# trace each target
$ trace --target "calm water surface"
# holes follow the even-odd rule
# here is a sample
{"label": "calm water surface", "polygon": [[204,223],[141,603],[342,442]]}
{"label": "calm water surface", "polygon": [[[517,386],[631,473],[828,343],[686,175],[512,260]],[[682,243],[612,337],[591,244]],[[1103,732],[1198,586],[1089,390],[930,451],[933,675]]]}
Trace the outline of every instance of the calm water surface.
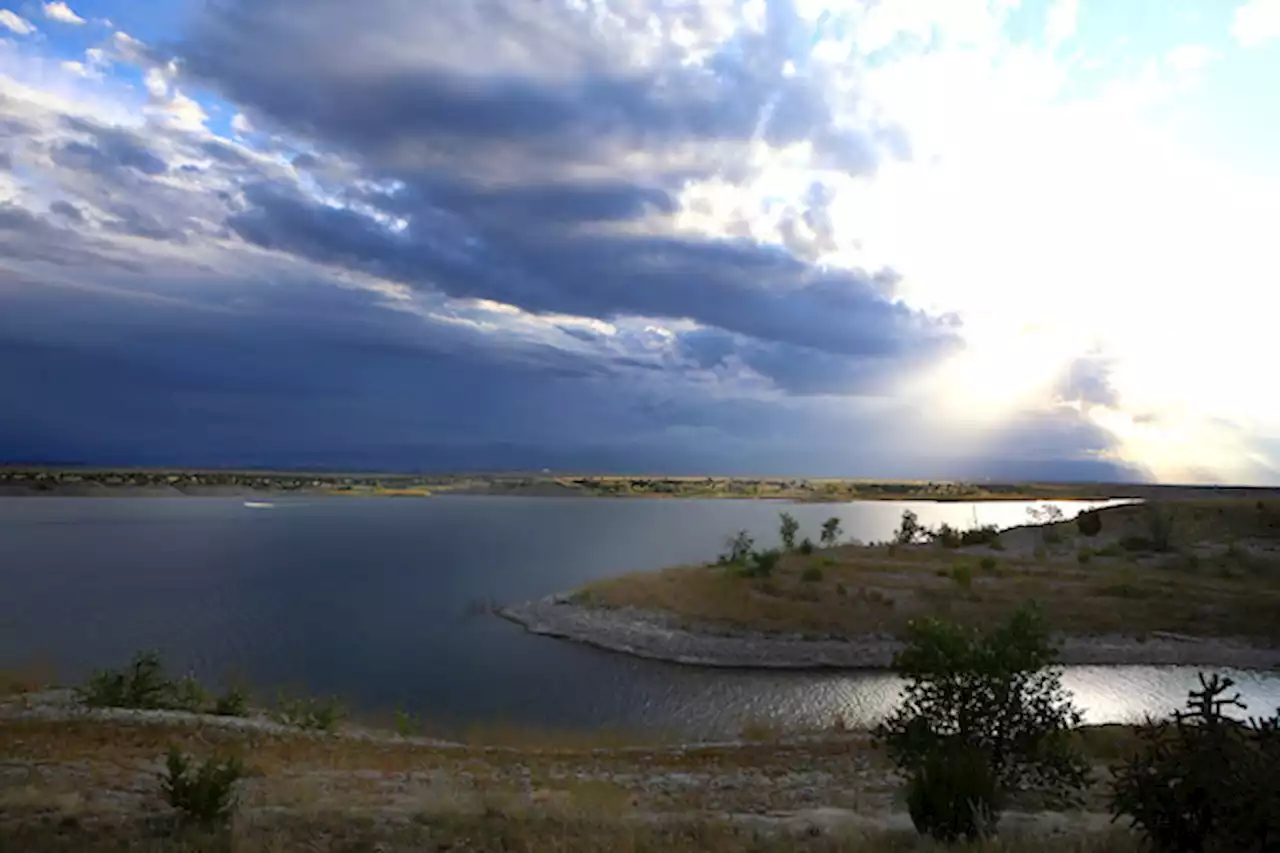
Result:
{"label": "calm water surface", "polygon": [[[300,499],[276,501],[274,509],[252,509],[232,499],[0,498],[0,667],[46,662],[64,682],[76,682],[96,667],[121,665],[139,648],[159,648],[173,667],[192,667],[207,680],[244,679],[266,690],[278,686],[337,694],[371,713],[403,705],[441,723],[499,722],[555,727],[652,727],[704,737],[736,733],[745,721],[767,718],[796,727],[827,724],[839,713],[852,723],[872,722],[894,703],[900,682],[885,674],[712,671],[638,660],[525,633],[501,619],[468,615],[468,605],[488,598],[509,601],[541,596],[622,572],[714,558],[728,533],[745,527],[763,546],[776,541],[777,513],[785,507],[800,519],[804,533],[815,537],[824,518],[839,515],[847,535],[865,540],[888,539],[906,504],[885,502],[790,506],[758,501],[439,497],[424,499]],[[1147,667],[1077,668],[1065,678],[1093,722],[1129,720],[1179,707],[1196,677],[1192,670]],[[1028,503],[932,504],[910,504],[926,524],[1022,523]],[[1280,674],[1235,673],[1252,711],[1280,706]],[[1091,504],[1061,504],[1069,516]]]}

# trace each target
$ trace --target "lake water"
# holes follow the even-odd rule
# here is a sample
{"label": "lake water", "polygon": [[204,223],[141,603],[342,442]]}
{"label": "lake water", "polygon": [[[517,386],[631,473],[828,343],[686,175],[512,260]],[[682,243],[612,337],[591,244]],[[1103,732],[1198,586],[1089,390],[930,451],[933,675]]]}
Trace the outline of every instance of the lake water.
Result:
{"label": "lake water", "polygon": [[[246,679],[269,696],[276,686],[335,694],[370,714],[402,706],[444,725],[498,722],[545,727],[649,727],[706,738],[737,734],[744,722],[766,719],[794,726],[828,725],[838,713],[852,724],[872,722],[894,704],[900,682],[882,673],[784,673],[704,670],[631,658],[526,633],[501,619],[468,614],[469,605],[482,600],[511,601],[537,597],[626,571],[713,559],[733,530],[748,529],[762,546],[776,541],[777,513],[786,508],[802,522],[802,533],[815,537],[824,518],[840,516],[846,535],[866,540],[888,539],[907,505],[927,524],[1025,523],[1026,503],[790,505],[755,501],[439,497],[425,499],[345,498],[280,500],[271,508],[247,508],[241,499],[0,498],[0,667],[45,663],[66,683],[78,682],[94,667],[122,665],[138,648],[159,648],[173,668],[192,668],[211,683],[224,678]],[[1101,668],[1070,667],[1066,679],[1092,722],[1123,721],[1181,706],[1195,671],[1147,667]],[[1280,704],[1280,674],[1234,673],[1252,712],[1268,712]],[[1069,516],[1092,504],[1061,504]]]}

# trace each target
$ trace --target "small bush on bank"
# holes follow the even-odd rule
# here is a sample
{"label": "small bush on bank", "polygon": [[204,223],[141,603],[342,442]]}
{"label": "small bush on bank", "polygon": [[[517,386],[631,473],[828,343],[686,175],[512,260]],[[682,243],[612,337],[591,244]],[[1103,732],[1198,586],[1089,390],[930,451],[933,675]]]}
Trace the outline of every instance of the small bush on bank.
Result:
{"label": "small bush on bank", "polygon": [[908,509],[903,512],[899,526],[894,535],[894,543],[901,545],[913,544],[925,536],[928,531],[920,524],[917,513]]}
{"label": "small bush on bank", "polygon": [[961,545],[966,547],[970,546],[985,545],[992,546],[999,541],[999,528],[995,525],[983,525],[964,530],[961,534]]}
{"label": "small bush on bank", "polygon": [[272,716],[276,721],[282,724],[308,730],[332,731],[346,714],[335,697],[316,698],[312,697],[291,698],[281,694],[277,694],[277,706]]}
{"label": "small bush on bank", "polygon": [[187,674],[171,684],[171,709],[198,713],[205,709],[209,701],[209,695],[193,675]]}
{"label": "small bush on bank", "polygon": [[1087,548],[1081,548],[1077,553],[1077,561],[1082,565],[1086,565],[1090,563],[1093,555],[1091,550]]}
{"label": "small bush on bank", "polygon": [[397,708],[395,712],[395,730],[398,735],[402,737],[409,737],[422,728],[422,721],[418,716],[407,711],[401,708]]}
{"label": "small bush on bank", "polygon": [[78,701],[85,706],[95,708],[125,708],[143,710],[170,710],[196,713],[209,712],[226,716],[247,716],[248,696],[241,692],[233,691],[211,703],[211,696],[192,674],[185,675],[175,680],[167,676],[159,652],[144,651],[136,654],[128,667],[118,670],[105,669],[95,672],[86,682],[74,691]]}
{"label": "small bush on bank", "polygon": [[1095,510],[1093,511],[1083,512],[1076,517],[1077,528],[1081,535],[1092,538],[1100,534],[1102,529],[1102,514]]}
{"label": "small bush on bank", "polygon": [[217,698],[212,712],[219,716],[243,717],[248,716],[248,709],[249,697],[247,691],[239,688],[229,688],[227,692]]}
{"label": "small bush on bank", "polygon": [[973,581],[973,572],[970,565],[963,563],[959,563],[952,567],[950,574],[953,581],[964,590],[970,589]]}
{"label": "small bush on bank", "polygon": [[962,543],[962,536],[959,530],[944,522],[936,530],[927,532],[927,536],[935,543],[941,545],[942,547],[952,549],[960,547]]}
{"label": "small bush on bank", "polygon": [[980,566],[983,571],[990,573],[995,571],[998,566],[998,560],[990,556],[981,558]]}
{"label": "small bush on bank", "polygon": [[935,620],[917,620],[910,623],[906,648],[895,657],[894,667],[908,681],[903,702],[874,734],[911,781],[908,794],[918,805],[912,818],[919,832],[947,841],[983,835],[995,826],[1005,792],[1030,787],[1064,800],[1072,798],[1087,780],[1087,765],[1075,750],[1071,734],[1082,718],[1062,687],[1046,625],[1035,609],[1023,609],[989,632]]}
{"label": "small bush on bank", "polygon": [[744,529],[726,539],[726,551],[717,559],[721,565],[744,565],[747,561],[754,549],[754,540]]}
{"label": "small bush on bank", "polygon": [[795,517],[787,512],[782,512],[779,516],[780,523],[779,532],[784,551],[791,551],[795,549],[796,545],[796,537],[799,531],[799,523]]}
{"label": "small bush on bank", "polygon": [[1229,699],[1223,696],[1234,684],[1230,679],[1200,675],[1201,689],[1190,691],[1186,711],[1175,712],[1173,719],[1147,723],[1138,730],[1142,746],[1125,763],[1113,769],[1112,809],[1115,820],[1126,816],[1157,853],[1270,853],[1280,848],[1280,711],[1270,718],[1239,723],[1226,716],[1227,707],[1245,708],[1238,693]]}
{"label": "small bush on bank", "polygon": [[166,801],[187,819],[205,826],[228,820],[236,806],[234,786],[244,775],[244,768],[239,759],[234,757],[223,760],[210,758],[195,767],[191,760],[175,747],[168,752],[165,774],[161,775]]}
{"label": "small bush on bank", "polygon": [[819,540],[823,547],[835,547],[841,533],[841,522],[839,518],[835,517],[830,517],[823,523]]}
{"label": "small bush on bank", "polygon": [[798,548],[799,553],[806,556],[812,555],[814,551],[814,543],[807,537],[802,540]]}
{"label": "small bush on bank", "polygon": [[822,569],[814,564],[804,569],[800,580],[806,582],[822,582],[824,575]]}

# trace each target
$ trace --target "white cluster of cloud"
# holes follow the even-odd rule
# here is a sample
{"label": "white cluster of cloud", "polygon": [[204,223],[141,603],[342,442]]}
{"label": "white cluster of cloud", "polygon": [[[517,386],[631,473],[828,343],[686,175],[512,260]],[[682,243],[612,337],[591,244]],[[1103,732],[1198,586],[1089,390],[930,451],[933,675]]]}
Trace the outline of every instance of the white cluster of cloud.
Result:
{"label": "white cluster of cloud", "polygon": [[1271,39],[1280,38],[1280,0],[1248,0],[1236,9],[1231,31],[1233,36],[1245,47],[1256,47]]}
{"label": "white cluster of cloud", "polygon": [[[100,328],[123,331],[144,321],[99,305],[105,292],[152,322],[188,330],[185,349],[118,346],[129,366],[168,351],[173,372],[139,381],[206,389],[193,408],[231,444],[245,436],[231,365],[223,335],[274,364],[259,423],[278,428],[286,402],[335,424],[327,439],[351,451],[354,402],[394,407],[364,434],[410,459],[425,443],[483,441],[633,448],[637,459],[706,455],[708,468],[755,456],[760,466],[875,472],[885,458],[910,459],[936,473],[988,470],[999,460],[1062,460],[1100,476],[1123,463],[1168,479],[1265,477],[1271,463],[1255,439],[1280,422],[1231,372],[1266,325],[1261,311],[1198,352],[1186,347],[1188,329],[1202,327],[1204,282],[1221,296],[1255,298],[1266,245],[1264,194],[1203,168],[1145,122],[1145,113],[1219,58],[1203,45],[1173,45],[1158,65],[1079,95],[1074,75],[1089,59],[1074,48],[1083,9],[1073,0],[1046,4],[1039,48],[1011,39],[1007,26],[1020,4],[996,0],[612,2],[485,0],[430,9],[396,0],[315,0],[303,21],[285,0],[228,0],[205,9],[172,56],[118,31],[55,75],[38,52],[9,51],[0,67],[0,122],[13,168],[0,170],[0,235],[14,303],[1,332],[47,348],[60,310],[62,347],[87,314],[58,307],[88,287]],[[471,391],[481,411],[452,422],[433,412],[432,399]],[[1252,45],[1265,30],[1265,0],[1236,13],[1234,36]],[[227,104],[225,138],[193,93],[213,91]],[[114,63],[138,68],[145,91],[134,96],[107,75]],[[65,3],[46,3],[51,21],[84,23]],[[336,377],[332,394],[319,391],[305,360]],[[24,426],[26,438],[57,425],[48,411]],[[171,428],[155,444],[187,447]],[[8,29],[31,24],[9,12]]]}
{"label": "white cluster of cloud", "polygon": [[0,27],[4,27],[13,33],[20,35],[29,35],[34,33],[38,30],[29,20],[8,9],[0,9]]}
{"label": "white cluster of cloud", "polygon": [[54,0],[54,2],[43,2],[43,13],[48,19],[75,26],[84,25],[87,21],[80,16],[61,0]]}

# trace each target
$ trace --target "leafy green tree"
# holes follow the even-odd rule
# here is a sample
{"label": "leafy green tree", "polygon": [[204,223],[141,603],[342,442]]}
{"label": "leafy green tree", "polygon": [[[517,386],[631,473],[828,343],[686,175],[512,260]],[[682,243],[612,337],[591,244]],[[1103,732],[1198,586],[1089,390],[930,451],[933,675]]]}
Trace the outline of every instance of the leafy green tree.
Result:
{"label": "leafy green tree", "polygon": [[780,519],[780,537],[782,541],[784,550],[790,551],[795,549],[797,535],[800,527],[799,523],[794,516],[787,512],[782,512],[779,517]]}
{"label": "leafy green tree", "polygon": [[837,542],[842,532],[841,527],[841,520],[836,517],[830,517],[823,523],[820,536],[820,541],[823,547],[833,547]]}
{"label": "leafy green tree", "polygon": [[1060,672],[1051,667],[1056,658],[1045,623],[1035,608],[1017,610],[1007,621],[988,632],[935,620],[913,621],[909,628],[906,648],[895,657],[895,667],[908,681],[903,702],[875,733],[908,779],[908,792],[919,806],[912,816],[918,830],[944,840],[981,837],[994,829],[1007,792],[1028,787],[1068,800],[1087,780],[1087,765],[1072,747],[1070,735],[1082,718],[1061,686]]}

